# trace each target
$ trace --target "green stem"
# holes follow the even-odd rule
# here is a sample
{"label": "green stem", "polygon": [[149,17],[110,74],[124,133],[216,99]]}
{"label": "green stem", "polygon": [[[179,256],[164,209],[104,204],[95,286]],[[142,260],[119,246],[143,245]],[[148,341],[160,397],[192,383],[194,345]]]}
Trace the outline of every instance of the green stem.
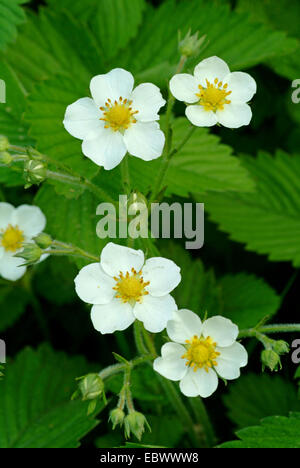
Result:
{"label": "green stem", "polygon": [[88,179],[80,176],[80,175],[64,164],[32,148],[27,150],[26,148],[13,145],[9,146],[11,150],[16,151],[23,154],[18,154],[16,158],[24,160],[29,159],[29,154],[31,159],[42,161],[42,160],[64,171],[63,173],[56,171],[47,170],[47,177],[50,179],[59,181],[79,188],[84,187],[102,200],[110,203],[115,204],[115,201],[104,191],[101,188],[94,184]]}
{"label": "green stem", "polygon": [[148,353],[148,351],[146,347],[145,346],[143,339],[143,332],[142,327],[143,329],[142,323],[136,320],[134,323],[134,335],[136,347],[138,352],[142,355],[147,355]]}
{"label": "green stem", "polygon": [[104,191],[99,187],[87,179],[79,176],[75,176],[64,173],[47,170],[46,178],[54,180],[76,187],[81,188],[83,187],[98,197],[102,200],[110,203],[115,204],[115,201]]}
{"label": "green stem", "polygon": [[124,384],[123,386],[125,394],[127,408],[129,413],[131,413],[135,411],[133,400],[130,388],[131,366],[127,366],[125,369],[124,374]]}
{"label": "green stem", "polygon": [[189,412],[184,404],[180,395],[178,391],[175,387],[174,383],[158,374],[158,378],[160,382],[171,405],[177,414],[181,422],[184,429],[189,435],[193,444],[195,444],[195,447],[199,446],[202,447],[204,446],[202,437],[199,437],[195,430],[195,425],[191,417]]}
{"label": "green stem", "polygon": [[154,342],[154,338],[153,334],[152,337],[149,332],[143,327],[142,326],[142,331],[144,338],[145,341],[148,348],[148,349],[155,359],[156,356],[157,358],[157,354]]}
{"label": "green stem", "polygon": [[123,159],[122,163],[121,164],[121,171],[123,186],[123,188],[126,194],[129,195],[131,191],[131,185],[129,169],[129,157],[127,153]]}
{"label": "green stem", "polygon": [[196,419],[199,424],[199,435],[203,437],[205,441],[205,444],[209,447],[214,447],[216,443],[216,439],[213,427],[208,414],[204,403],[201,397],[191,398],[190,397],[189,402],[194,412]]}
{"label": "green stem", "polygon": [[282,304],[284,300],[294,283],[298,275],[299,271],[297,270],[292,276],[289,280],[282,293],[281,294],[280,299],[280,303]]}
{"label": "green stem", "polygon": [[[127,364],[120,363],[109,366],[101,371],[99,375],[103,381],[119,373],[124,371],[128,365],[128,364]],[[128,362],[132,369],[137,366],[139,365],[153,360],[153,356],[152,356],[148,354],[148,355],[136,357],[136,358]]]}
{"label": "green stem", "polygon": [[32,285],[32,280],[34,271],[33,269],[28,271],[24,277],[22,278],[21,283],[24,288],[28,294],[30,303],[34,312],[36,320],[43,335],[44,339],[50,341],[50,335],[47,323],[43,311],[39,302],[34,293]]}
{"label": "green stem", "polygon": [[260,327],[256,329],[255,328],[249,329],[241,330],[239,334],[239,338],[256,337],[259,335],[264,335],[279,333],[287,333],[300,332],[300,324],[280,324],[268,325]]}

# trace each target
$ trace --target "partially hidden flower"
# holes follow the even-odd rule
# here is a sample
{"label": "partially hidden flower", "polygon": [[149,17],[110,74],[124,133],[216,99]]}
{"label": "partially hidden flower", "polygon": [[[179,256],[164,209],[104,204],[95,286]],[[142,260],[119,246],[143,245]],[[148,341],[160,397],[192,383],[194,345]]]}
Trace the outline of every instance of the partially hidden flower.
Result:
{"label": "partially hidden flower", "polygon": [[156,257],[145,260],[143,252],[109,242],[103,249],[101,254],[100,263],[94,263],[82,268],[75,280],[75,286],[78,296],[85,302],[93,305],[91,312],[91,318],[95,329],[104,334],[125,330],[137,319],[143,322],[146,329],[153,333],[162,331],[177,309],[176,303],[170,293],[181,281],[180,269],[173,261],[160,257]]}
{"label": "partially hidden flower", "polygon": [[172,341],[164,344],[161,350],[161,357],[156,358],[154,362],[154,369],[169,380],[180,381],[180,389],[183,394],[189,397],[199,396],[206,398],[212,395],[218,387],[218,377],[227,380],[232,380],[240,377],[240,368],[246,366],[248,361],[247,353],[244,347],[236,341],[239,332],[238,327],[229,320],[220,316],[216,316],[209,318],[202,323],[199,317],[190,310],[180,310],[175,312],[173,319],[168,322],[167,332]]}
{"label": "partially hidden flower", "polygon": [[231,72],[227,64],[220,58],[213,56],[202,61],[194,68],[194,75],[184,73],[173,76],[170,82],[170,89],[175,98],[188,104],[185,112],[187,117],[193,125],[201,127],[209,127],[218,123],[230,128],[238,128],[250,123],[252,116],[251,107],[247,104],[252,98],[256,92],[257,88],[255,80],[248,74],[243,72]]}
{"label": "partially hidden flower", "polygon": [[14,256],[21,252],[25,244],[32,242],[33,238],[43,231],[46,225],[46,219],[39,207],[27,205],[22,205],[17,208],[8,203],[0,202],[0,275],[7,280],[15,281],[21,278],[26,273],[26,266],[24,266],[24,259]]}
{"label": "partially hidden flower", "polygon": [[92,98],[85,97],[68,106],[65,114],[64,125],[67,131],[73,136],[82,140],[82,153],[99,166],[103,166],[107,171],[116,167],[122,160],[127,152],[146,161],[150,161],[161,156],[165,140],[164,134],[160,129],[158,122],[159,118],[158,112],[165,103],[158,87],[150,83],[139,84],[134,90],[134,79],[131,73],[123,69],[117,68],[106,74],[96,76],[91,80],[90,87]]}

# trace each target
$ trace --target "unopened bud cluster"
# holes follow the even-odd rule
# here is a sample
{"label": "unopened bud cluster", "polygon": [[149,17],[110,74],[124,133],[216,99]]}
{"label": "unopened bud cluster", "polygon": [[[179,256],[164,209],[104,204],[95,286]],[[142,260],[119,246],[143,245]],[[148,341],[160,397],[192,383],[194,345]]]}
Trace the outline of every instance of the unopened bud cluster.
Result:
{"label": "unopened bud cluster", "polygon": [[261,360],[264,368],[268,368],[272,371],[277,371],[282,368],[281,360],[280,356],[289,352],[289,344],[282,340],[277,341],[273,340],[269,340],[269,347],[263,351],[262,350],[261,356]]}

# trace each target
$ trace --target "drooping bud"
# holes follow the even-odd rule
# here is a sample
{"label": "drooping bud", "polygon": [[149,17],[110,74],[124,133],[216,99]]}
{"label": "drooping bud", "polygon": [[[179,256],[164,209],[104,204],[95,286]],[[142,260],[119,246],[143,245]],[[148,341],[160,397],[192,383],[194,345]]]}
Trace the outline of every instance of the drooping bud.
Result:
{"label": "drooping bud", "polygon": [[179,42],[178,48],[181,55],[187,57],[196,56],[199,54],[201,47],[206,39],[206,35],[202,36],[203,37],[198,38],[199,33],[197,32],[193,35],[191,35],[191,31],[190,28],[188,32],[186,35],[182,40],[181,37],[181,33],[179,32],[178,42]]}
{"label": "drooping bud", "polygon": [[145,417],[142,413],[135,411],[133,411],[126,416],[124,420],[125,437],[129,439],[132,432],[140,442],[146,426],[151,433],[151,429]]}
{"label": "drooping bud", "polygon": [[47,249],[48,248],[52,245],[53,241],[53,240],[50,235],[49,235],[46,233],[40,233],[37,237],[33,238],[33,239],[38,246],[43,249]]}
{"label": "drooping bud", "polygon": [[283,340],[279,340],[274,342],[273,349],[277,354],[282,355],[287,353],[290,351],[290,347],[288,343]]}
{"label": "drooping bud", "polygon": [[277,370],[282,368],[282,367],[279,354],[274,351],[273,349],[265,349],[261,354],[261,359],[263,366],[263,368],[267,367],[268,368],[272,371],[277,371]]}
{"label": "drooping bud", "polygon": [[47,171],[47,167],[44,162],[31,159],[27,161],[26,161],[24,165],[24,168],[25,178],[28,185],[29,186],[32,184],[36,184],[38,185],[46,179]]}
{"label": "drooping bud", "polygon": [[10,148],[10,144],[8,138],[5,136],[4,135],[0,135],[0,152],[5,152]]}
{"label": "drooping bud", "polygon": [[104,385],[103,381],[98,374],[94,373],[90,373],[80,378],[79,388],[82,398],[82,400],[93,400],[99,397],[103,394],[104,389]]}
{"label": "drooping bud", "polygon": [[123,410],[119,408],[115,408],[110,412],[109,421],[111,421],[113,427],[113,431],[115,429],[117,425],[118,425],[122,426],[124,421],[125,415],[125,414]]}
{"label": "drooping bud", "polygon": [[23,250],[19,253],[15,255],[16,257],[23,258],[25,261],[23,265],[27,266],[32,265],[39,261],[43,253],[43,251],[39,246],[34,243],[23,244]]}
{"label": "drooping bud", "polygon": [[13,160],[13,156],[12,158],[11,154],[6,151],[2,151],[1,153],[0,151],[0,164],[5,165],[10,165]]}

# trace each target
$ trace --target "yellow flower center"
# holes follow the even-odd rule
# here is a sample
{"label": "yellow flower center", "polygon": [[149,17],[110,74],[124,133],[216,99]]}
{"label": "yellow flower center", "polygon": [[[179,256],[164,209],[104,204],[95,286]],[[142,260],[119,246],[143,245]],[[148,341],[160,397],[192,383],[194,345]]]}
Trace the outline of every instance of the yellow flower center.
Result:
{"label": "yellow flower center", "polygon": [[141,272],[136,273],[136,269],[132,268],[131,273],[126,272],[125,276],[121,271],[119,277],[114,277],[117,284],[113,289],[117,291],[116,297],[121,299],[123,303],[131,302],[129,303],[133,304],[136,302],[141,302],[143,296],[150,294],[144,288],[150,284],[150,282],[144,282]]}
{"label": "yellow flower center", "polygon": [[3,234],[1,234],[1,244],[4,248],[7,251],[11,252],[15,252],[21,248],[23,243],[24,239],[23,231],[22,231],[16,226],[9,225],[5,231],[3,229]]}
{"label": "yellow flower center", "polygon": [[220,83],[216,77],[214,83],[210,83],[206,78],[207,87],[205,88],[200,85],[198,86],[200,92],[196,95],[200,98],[198,104],[204,107],[204,110],[211,111],[224,110],[224,105],[232,103],[227,98],[231,93],[233,91],[227,91],[228,84],[223,84],[221,81]]}
{"label": "yellow flower center", "polygon": [[124,131],[130,127],[132,123],[136,123],[137,122],[134,116],[138,111],[134,111],[131,106],[132,102],[127,100],[120,97],[118,101],[114,101],[114,104],[109,98],[105,104],[105,107],[100,107],[100,110],[103,111],[103,117],[99,120],[103,120],[105,123],[105,128],[110,128],[114,131]]}
{"label": "yellow flower center", "polygon": [[203,337],[200,338],[195,335],[191,340],[186,340],[187,346],[186,345],[187,350],[185,354],[181,356],[184,359],[186,359],[186,365],[194,369],[195,373],[199,369],[204,368],[208,372],[209,368],[212,368],[213,366],[217,366],[216,358],[221,354],[216,351],[216,345],[210,337],[205,338]]}

